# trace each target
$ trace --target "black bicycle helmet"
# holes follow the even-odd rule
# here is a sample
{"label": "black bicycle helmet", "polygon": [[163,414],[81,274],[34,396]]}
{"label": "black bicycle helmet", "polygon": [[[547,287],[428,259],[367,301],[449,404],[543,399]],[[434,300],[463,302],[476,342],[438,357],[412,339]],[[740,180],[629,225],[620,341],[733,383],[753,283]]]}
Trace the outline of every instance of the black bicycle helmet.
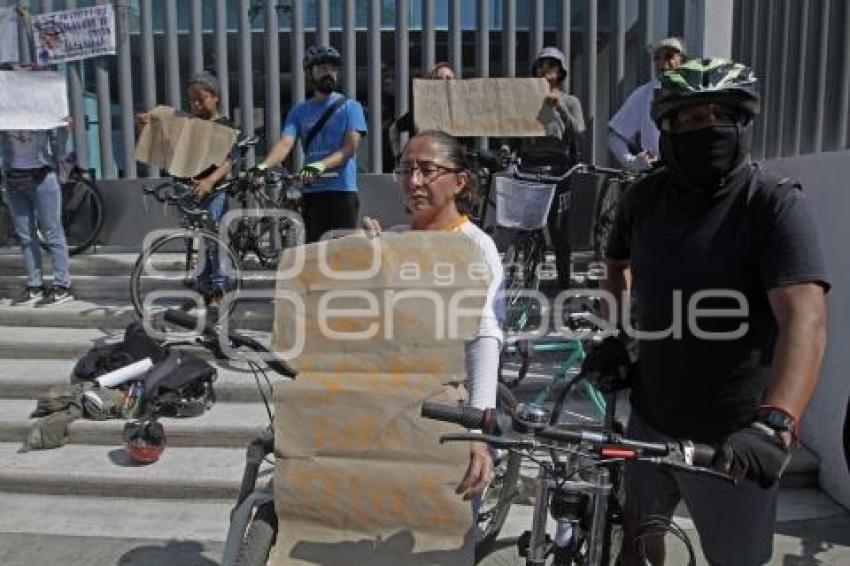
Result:
{"label": "black bicycle helmet", "polygon": [[331,46],[322,46],[314,45],[309,47],[305,51],[305,55],[303,59],[303,68],[307,70],[316,65],[326,63],[330,63],[337,66],[341,66],[341,56],[338,50]]}
{"label": "black bicycle helmet", "polygon": [[683,108],[699,104],[716,103],[730,107],[752,117],[759,113],[760,109],[758,86],[758,81],[750,68],[742,64],[719,58],[710,59],[693,59],[672,70],[665,73],[660,77],[660,87],[656,90],[651,112],[653,120],[660,126],[661,121],[670,114]]}

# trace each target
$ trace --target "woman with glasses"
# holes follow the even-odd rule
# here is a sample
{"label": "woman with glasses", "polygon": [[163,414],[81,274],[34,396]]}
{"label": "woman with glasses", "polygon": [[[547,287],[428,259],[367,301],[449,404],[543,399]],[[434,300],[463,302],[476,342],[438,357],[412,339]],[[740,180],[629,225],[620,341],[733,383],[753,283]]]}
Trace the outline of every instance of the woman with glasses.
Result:
{"label": "woman with glasses", "polygon": [[[425,131],[412,138],[405,147],[395,171],[406,209],[410,217],[410,225],[394,227],[391,231],[424,230],[460,233],[469,238],[480,250],[482,259],[490,269],[492,276],[477,336],[466,345],[467,385],[472,406],[483,409],[495,407],[498,381],[498,368],[502,337],[501,322],[504,318],[504,307],[501,291],[503,287],[503,270],[496,247],[490,237],[467,218],[476,197],[475,180],[468,167],[465,148],[452,136],[440,131]],[[467,500],[479,495],[490,481],[493,473],[493,464],[487,445],[483,443],[472,443],[470,449],[470,462],[464,477],[456,491]],[[382,231],[379,223],[374,218],[364,217],[364,228],[374,237]]]}

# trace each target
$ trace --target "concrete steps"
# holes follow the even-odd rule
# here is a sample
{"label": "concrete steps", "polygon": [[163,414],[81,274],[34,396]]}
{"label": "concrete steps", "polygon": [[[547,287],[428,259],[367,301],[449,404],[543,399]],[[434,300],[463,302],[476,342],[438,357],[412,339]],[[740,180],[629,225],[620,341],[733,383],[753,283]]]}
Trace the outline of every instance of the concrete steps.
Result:
{"label": "concrete steps", "polygon": [[[0,301],[0,326],[27,327],[81,328],[93,329],[104,328],[122,328],[136,320],[135,311],[127,302],[116,299],[93,299],[85,300],[77,297],[76,300],[49,308],[38,308],[31,306],[12,306],[9,301]],[[273,307],[269,301],[245,301],[237,304],[229,320],[237,329],[258,330],[270,332],[273,324]]]}
{"label": "concrete steps", "polygon": [[[239,490],[246,452],[241,448],[187,447],[167,447],[160,459],[152,465],[137,465],[130,460],[121,446],[69,445],[57,449],[18,453],[19,443],[0,443],[0,492],[66,496],[79,496],[189,500],[234,500]],[[103,503],[111,506],[111,500]]]}
{"label": "concrete steps", "polygon": [[[0,358],[21,359],[76,359],[93,347],[123,340],[124,330],[113,328],[65,328],[22,326],[0,326]],[[262,332],[244,332],[256,338],[265,345],[269,345],[269,334]],[[207,350],[199,347],[191,347],[192,351],[210,360],[212,356]]]}
{"label": "concrete steps", "polygon": [[[35,408],[35,400],[54,386],[69,384],[69,378],[76,363],[76,359],[0,359],[0,398],[10,400],[31,400],[31,409]],[[224,360],[214,360],[210,362],[217,368],[218,374],[214,387],[218,403],[260,403],[261,400],[254,377],[246,365]],[[284,379],[273,372],[267,374],[272,383]]]}
{"label": "concrete steps", "polygon": [[[169,447],[209,447],[242,449],[268,425],[269,421],[265,408],[259,403],[217,403],[203,415],[186,419],[164,418],[160,420],[166,431]],[[89,445],[118,447],[122,446],[124,420],[93,421],[81,418],[69,426],[69,443],[75,445]],[[35,420],[29,417],[35,406],[34,401],[0,399],[0,442],[22,443]]]}
{"label": "concrete steps", "polygon": [[[75,298],[87,301],[96,300],[120,300],[126,304],[130,304],[129,275],[77,275],[72,272],[72,280],[71,287]],[[176,272],[173,276],[147,277],[142,287],[145,294],[153,290],[162,291],[182,291],[183,295],[177,294],[178,299],[185,298],[186,288],[181,277]],[[258,290],[268,290],[270,299],[275,288],[275,280],[271,271],[263,274],[242,276],[242,289]],[[0,275],[0,296],[11,297],[17,297],[26,284],[26,276]],[[50,285],[53,277],[44,277],[44,285]]]}

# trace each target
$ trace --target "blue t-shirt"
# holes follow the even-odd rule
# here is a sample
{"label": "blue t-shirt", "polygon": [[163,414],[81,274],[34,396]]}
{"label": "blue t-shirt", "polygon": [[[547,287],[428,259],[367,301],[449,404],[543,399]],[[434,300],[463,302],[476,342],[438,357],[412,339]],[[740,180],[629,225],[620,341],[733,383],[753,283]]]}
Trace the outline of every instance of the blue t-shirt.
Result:
{"label": "blue t-shirt", "polygon": [[[367,126],[361,105],[357,101],[349,99],[328,119],[321,131],[316,134],[305,155],[305,164],[321,160],[343,147],[346,134],[351,131],[366,132]],[[300,103],[291,109],[284,124],[283,135],[302,140],[331,105],[343,95],[334,93],[321,103],[311,99]],[[338,170],[327,173],[338,173],[338,175],[316,179],[312,184],[302,190],[305,193],[332,191],[353,192],[357,190],[356,183],[356,165],[354,155]]]}

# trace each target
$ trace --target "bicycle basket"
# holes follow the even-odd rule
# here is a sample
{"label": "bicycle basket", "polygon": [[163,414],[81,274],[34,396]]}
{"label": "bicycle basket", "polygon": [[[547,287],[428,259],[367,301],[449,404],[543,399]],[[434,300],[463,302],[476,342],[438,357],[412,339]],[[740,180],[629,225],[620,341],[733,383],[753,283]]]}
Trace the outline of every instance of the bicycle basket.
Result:
{"label": "bicycle basket", "polygon": [[496,208],[496,222],[499,227],[526,230],[536,230],[541,228],[546,224],[547,218],[553,199],[556,185],[520,180],[508,175],[495,175],[494,181]]}

